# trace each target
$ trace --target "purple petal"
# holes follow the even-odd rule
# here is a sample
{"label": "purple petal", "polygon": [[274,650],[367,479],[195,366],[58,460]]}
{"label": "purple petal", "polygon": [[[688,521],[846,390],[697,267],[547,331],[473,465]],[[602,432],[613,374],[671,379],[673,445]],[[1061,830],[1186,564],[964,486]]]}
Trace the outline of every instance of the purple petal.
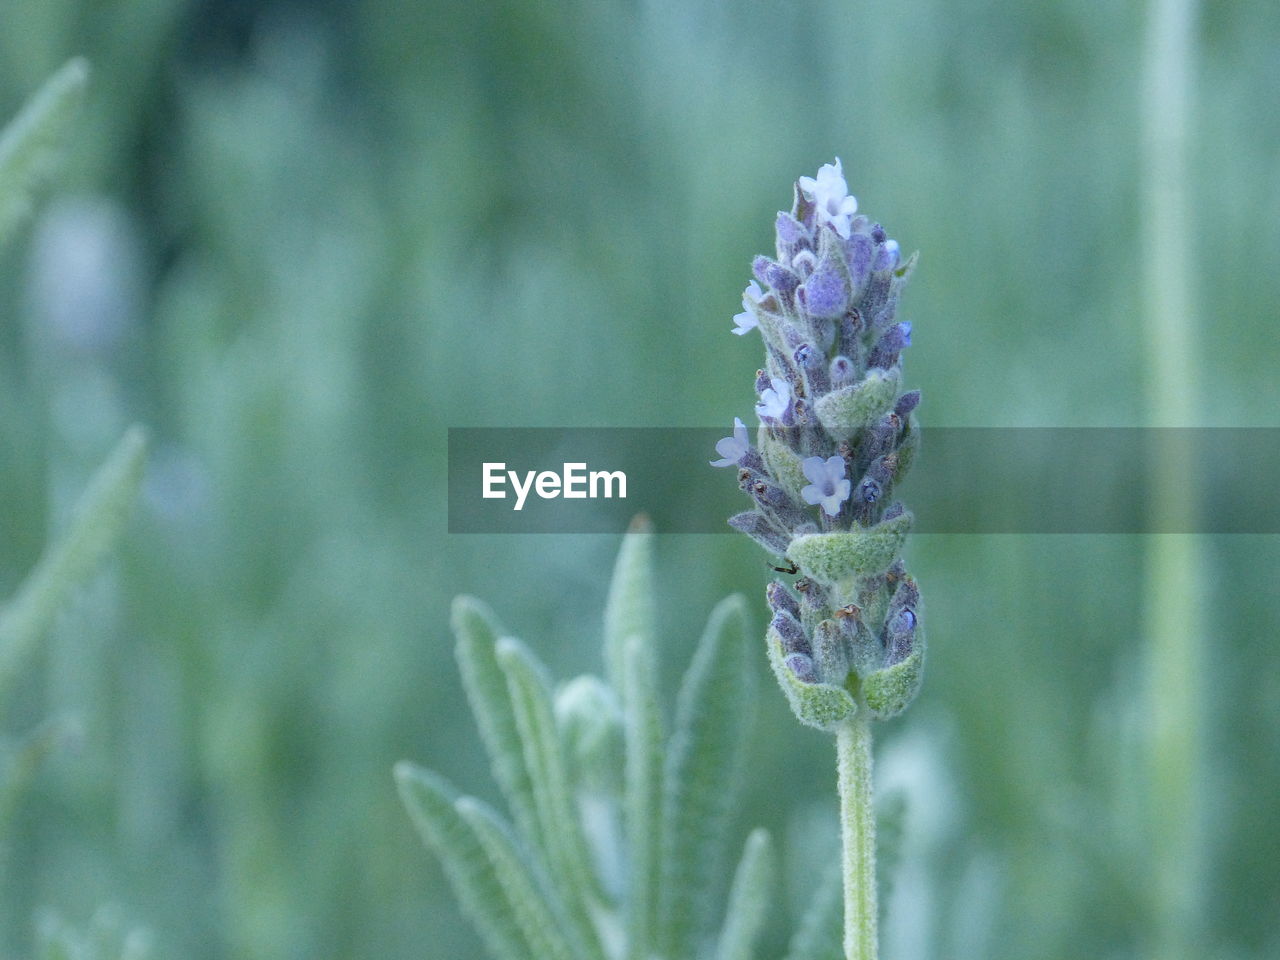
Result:
{"label": "purple petal", "polygon": [[779,212],[776,221],[776,231],[778,239],[783,243],[788,245],[796,243],[802,238],[806,237],[807,233],[802,225],[793,217],[789,213]]}
{"label": "purple petal", "polygon": [[821,484],[826,478],[825,464],[822,458],[816,456],[807,458],[801,462],[802,471],[807,479],[808,479],[814,484]]}
{"label": "purple petal", "polygon": [[855,294],[863,288],[871,271],[874,253],[874,247],[869,237],[861,233],[855,233],[846,240],[844,245],[846,261]]}

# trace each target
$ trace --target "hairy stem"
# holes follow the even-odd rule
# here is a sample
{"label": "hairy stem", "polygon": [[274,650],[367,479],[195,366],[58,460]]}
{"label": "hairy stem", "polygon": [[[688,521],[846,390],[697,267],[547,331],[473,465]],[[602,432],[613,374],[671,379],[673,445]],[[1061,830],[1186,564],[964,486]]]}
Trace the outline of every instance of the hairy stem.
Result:
{"label": "hairy stem", "polygon": [[837,734],[838,784],[841,811],[842,861],[845,910],[844,929],[844,948],[846,960],[875,960],[878,954],[877,928],[878,916],[875,858],[875,823],[872,798],[872,739],[869,719],[860,712],[840,727]]}

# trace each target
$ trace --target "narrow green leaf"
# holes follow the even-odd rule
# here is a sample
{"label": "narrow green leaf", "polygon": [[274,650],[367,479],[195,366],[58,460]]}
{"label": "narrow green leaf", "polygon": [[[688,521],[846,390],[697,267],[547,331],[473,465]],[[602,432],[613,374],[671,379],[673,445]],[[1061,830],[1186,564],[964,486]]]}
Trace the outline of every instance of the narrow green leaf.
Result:
{"label": "narrow green leaf", "polygon": [[585,955],[580,947],[573,947],[563,908],[549,882],[521,851],[509,827],[489,806],[474,798],[464,796],[455,801],[454,808],[472,829],[489,858],[511,911],[529,946],[528,958],[539,960],[580,960]]}
{"label": "narrow green leaf", "polygon": [[[603,679],[581,674],[557,690],[554,709],[556,722],[564,747],[569,787],[605,908],[616,908],[626,900],[626,855],[623,843],[623,798],[625,787],[625,729],[620,697]],[[619,915],[600,925],[602,941],[614,931],[621,932]],[[604,916],[598,911],[595,915],[598,921]]]}
{"label": "narrow green leaf", "polygon": [[718,879],[724,872],[726,829],[740,774],[754,697],[746,631],[746,601],[737,594],[721,602],[713,611],[683,682],[679,695],[676,724],[667,755],[663,812],[663,918],[666,928],[665,953],[674,958],[694,955],[696,935],[710,919]]}
{"label": "narrow green leaf", "polygon": [[840,863],[837,858],[830,865],[816,889],[812,892],[808,907],[802,917],[789,945],[787,960],[845,960],[843,944],[843,894]]}
{"label": "narrow green leaf", "polygon": [[489,855],[471,826],[456,810],[458,792],[440,776],[407,762],[395,766],[395,775],[402,799],[424,842],[438,857],[464,911],[477,929],[491,954],[499,960],[527,960],[533,954],[507,902],[506,895]]}
{"label": "narrow green leaf", "polygon": [[604,651],[606,678],[615,690],[623,691],[624,648],[630,636],[641,636],[648,645],[656,641],[656,594],[653,571],[653,532],[647,517],[640,515],[633,520],[629,532],[624,536],[614,569],[604,615]]}
{"label": "narrow green leaf", "polygon": [[88,63],[80,57],[70,61],[49,79],[0,134],[0,247],[4,244],[30,213],[34,193],[52,172],[83,98],[88,76]]}
{"label": "narrow green leaf", "polygon": [[622,689],[626,743],[626,790],[624,820],[629,851],[628,914],[627,919],[629,954],[630,960],[649,960],[659,941],[658,918],[661,845],[661,826],[663,725],[657,692],[656,665],[652,644],[640,634],[632,634],[623,644]]}
{"label": "narrow green leaf", "polygon": [[74,508],[69,524],[60,537],[49,546],[8,605],[0,613],[0,691],[4,690],[27,652],[44,636],[67,597],[90,577],[123,530],[141,482],[145,460],[146,436],[142,427],[132,427],[125,435],[95,474]]}
{"label": "narrow green leaf", "polygon": [[604,957],[591,916],[593,905],[600,899],[600,891],[569,788],[569,778],[559,731],[555,723],[550,681],[545,668],[525,645],[511,637],[498,640],[496,651],[497,662],[505,675],[531,785],[542,838],[545,844],[543,852],[553,877],[564,896],[571,920],[584,943],[589,944],[593,955]]}
{"label": "narrow green leaf", "polygon": [[557,726],[564,744],[571,786],[576,791],[614,797],[621,797],[625,775],[625,735],[621,703],[618,694],[602,679],[589,675],[581,675],[564,684],[556,695],[554,709]]}
{"label": "narrow green leaf", "polygon": [[735,874],[716,955],[717,960],[752,960],[756,941],[768,915],[770,896],[774,878],[774,865],[771,839],[767,831],[757,828],[748,837]]}
{"label": "narrow green leaf", "polygon": [[532,850],[545,850],[547,846],[542,835],[534,797],[534,791],[525,757],[505,674],[497,662],[496,645],[504,630],[487,606],[472,597],[458,596],[453,603],[451,620],[456,639],[456,656],[467,697],[491,761],[493,774],[510,808],[516,824]]}

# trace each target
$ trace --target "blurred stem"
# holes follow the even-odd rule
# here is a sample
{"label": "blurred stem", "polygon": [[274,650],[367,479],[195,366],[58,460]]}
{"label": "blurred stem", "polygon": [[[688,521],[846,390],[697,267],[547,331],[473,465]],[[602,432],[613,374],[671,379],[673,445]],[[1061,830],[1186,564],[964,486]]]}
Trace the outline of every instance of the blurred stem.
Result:
{"label": "blurred stem", "polygon": [[[1151,884],[1155,925],[1154,955],[1162,960],[1179,960],[1197,955],[1198,891],[1201,872],[1201,807],[1198,792],[1201,744],[1203,600],[1201,589],[1206,566],[1195,536],[1170,532],[1149,537],[1144,620],[1147,627],[1145,675],[1149,804],[1152,818]],[[1158,428],[1191,428],[1201,407],[1199,372],[1195,359],[1194,265],[1189,245],[1192,236],[1188,185],[1188,129],[1191,112],[1195,0],[1152,0],[1146,37],[1143,164],[1144,302],[1148,395],[1152,425]],[[1153,529],[1160,531],[1192,530],[1197,497],[1196,458],[1186,429],[1160,429],[1153,464]]]}
{"label": "blurred stem", "polygon": [[877,933],[878,914],[875,861],[875,824],[872,793],[872,738],[869,719],[861,712],[842,726],[837,733],[838,783],[841,811],[842,857],[845,912],[844,919],[844,948],[846,960],[875,960],[878,954]]}
{"label": "blurred stem", "polygon": [[23,659],[50,628],[58,611],[72,592],[91,577],[104,554],[114,545],[126,522],[142,478],[146,447],[146,431],[136,426],[130,429],[95,474],[76,505],[71,519],[62,535],[51,543],[10,602],[0,610],[0,700],[17,673]]}

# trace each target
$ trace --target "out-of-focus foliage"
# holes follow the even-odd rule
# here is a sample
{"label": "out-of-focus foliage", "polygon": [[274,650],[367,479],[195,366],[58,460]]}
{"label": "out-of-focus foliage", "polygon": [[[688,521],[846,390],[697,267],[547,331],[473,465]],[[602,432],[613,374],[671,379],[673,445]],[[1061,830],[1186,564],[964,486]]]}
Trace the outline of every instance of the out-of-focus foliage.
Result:
{"label": "out-of-focus foliage", "polygon": [[[506,632],[486,606],[467,596],[455,600],[452,619],[460,677],[510,816],[458,791],[443,777],[406,760],[395,768],[402,798],[427,847],[437,856],[463,909],[497,960],[539,957],[585,960],[713,955],[723,960],[753,960],[761,933],[772,924],[780,935],[784,914],[767,910],[775,880],[771,836],[763,829],[751,831],[728,886],[731,839],[727,832],[741,787],[756,698],[745,597],[732,595],[714,609],[682,680],[674,723],[664,717],[657,681],[652,533],[644,521],[625,538],[611,583],[602,639],[603,677],[585,673],[555,687],[536,654]],[[812,885],[810,914],[827,915],[819,884]],[[819,954],[796,951],[792,960],[823,960]]]}
{"label": "out-of-focus foliage", "polygon": [[0,246],[30,212],[37,189],[55,166],[83,96],[87,68],[83,60],[76,59],[70,62],[51,78],[16,118],[4,128],[0,141]]}
{"label": "out-of-focus foliage", "polygon": [[[789,205],[788,183],[838,154],[858,199],[922,257],[904,319],[918,318],[905,386],[923,388],[926,425],[1131,425],[1145,421],[1137,296],[1141,6],[908,0],[890,7],[822,0],[763,6],[665,0],[305,3],[155,0],[16,0],[0,10],[0,114],[7,119],[68,56],[85,55],[95,74],[61,188],[0,253],[0,595],[11,595],[127,423],[147,422],[155,440],[140,509],[122,556],[63,613],[4,708],[3,728],[28,731],[49,715],[77,717],[82,744],[55,752],[17,805],[0,896],[0,953],[32,956],[44,907],[82,927],[104,901],[154,932],[157,957],[476,957],[480,948],[400,806],[387,772],[400,757],[430,758],[464,791],[495,799],[449,655],[448,600],[461,590],[493,598],[558,676],[594,668],[607,538],[446,536],[443,513],[447,425],[717,425],[750,410],[744,370],[757,363],[758,345],[728,334],[753,253],[768,245],[771,212]],[[1144,550],[1135,537],[916,537],[907,559],[928,593],[932,662],[917,706],[880,734],[881,795],[900,822],[883,952],[898,958],[1137,956],[1146,945],[1147,882],[1136,847],[1145,815],[1133,783],[1133,710]],[[1272,108],[1280,9],[1254,1],[1206,8],[1200,24],[1193,176],[1205,425],[1276,426],[1280,122]],[[1203,693],[1208,729],[1209,869],[1203,886],[1208,956],[1269,956],[1280,950],[1280,836],[1270,800],[1280,786],[1277,553],[1270,538],[1211,539],[1211,633]],[[791,882],[779,909],[798,917],[797,894],[831,856],[834,797],[830,744],[764,696],[736,835],[757,823],[772,831]],[[660,539],[661,689],[673,698],[695,613],[736,589],[758,598],[768,573],[751,544],[729,536]]]}

